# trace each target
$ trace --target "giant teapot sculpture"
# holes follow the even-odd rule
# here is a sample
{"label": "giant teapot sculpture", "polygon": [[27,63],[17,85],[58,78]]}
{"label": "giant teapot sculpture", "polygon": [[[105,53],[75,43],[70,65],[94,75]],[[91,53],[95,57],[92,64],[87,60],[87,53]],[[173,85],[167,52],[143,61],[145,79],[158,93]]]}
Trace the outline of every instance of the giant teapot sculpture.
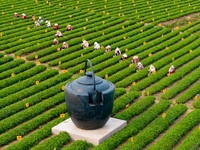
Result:
{"label": "giant teapot sculpture", "polygon": [[[70,116],[72,121],[76,126],[76,127],[87,130],[91,130],[100,128],[104,126],[108,120],[112,111],[114,99],[114,93],[115,89],[113,83],[110,82],[94,75],[94,71],[92,65],[92,64],[88,58],[85,63],[84,76],[81,77],[73,81],[66,84],[65,89],[65,97],[67,108],[67,110]],[[89,62],[91,70],[91,72],[86,72],[87,62]]]}

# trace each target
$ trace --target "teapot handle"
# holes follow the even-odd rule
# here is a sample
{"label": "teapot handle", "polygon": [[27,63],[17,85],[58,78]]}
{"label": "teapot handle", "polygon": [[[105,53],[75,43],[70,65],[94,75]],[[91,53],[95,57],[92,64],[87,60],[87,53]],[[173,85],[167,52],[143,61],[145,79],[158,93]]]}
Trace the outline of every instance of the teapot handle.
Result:
{"label": "teapot handle", "polygon": [[91,71],[92,71],[92,75],[94,87],[94,91],[96,91],[95,80],[94,72],[92,64],[90,60],[88,58],[85,63],[84,74],[85,76],[86,74],[87,62],[89,62]]}

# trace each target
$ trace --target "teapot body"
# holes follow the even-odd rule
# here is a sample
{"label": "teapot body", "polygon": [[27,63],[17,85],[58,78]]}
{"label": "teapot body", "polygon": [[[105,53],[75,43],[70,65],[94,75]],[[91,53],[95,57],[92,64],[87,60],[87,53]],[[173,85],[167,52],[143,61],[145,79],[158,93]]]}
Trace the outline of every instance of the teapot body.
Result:
{"label": "teapot body", "polygon": [[[108,120],[112,111],[114,100],[114,85],[110,82],[104,81],[107,82],[107,88],[105,91],[105,87],[101,87],[101,83],[100,85],[96,84],[96,88],[98,91],[98,93],[92,93],[92,90],[93,86],[89,86],[79,85],[78,89],[76,91],[72,88],[69,86],[72,86],[72,82],[68,83],[65,88],[65,97],[67,108],[67,110],[74,124],[79,128],[87,130],[91,130],[100,128],[104,126]],[[92,96],[96,94],[97,95],[96,97]],[[93,98],[96,98],[96,101],[93,100]],[[79,89],[84,89],[82,90]],[[87,91],[88,93],[85,92]]]}
{"label": "teapot body", "polygon": [[[65,99],[68,113],[71,118],[72,122],[79,128],[87,130],[91,130],[100,128],[104,126],[108,120],[112,111],[114,100],[114,93],[115,89],[113,83],[112,83],[94,75],[94,70],[93,72],[92,64],[88,58],[85,65],[85,75],[73,81],[66,84],[65,89]],[[92,72],[86,72],[87,61],[88,62],[89,62]]]}

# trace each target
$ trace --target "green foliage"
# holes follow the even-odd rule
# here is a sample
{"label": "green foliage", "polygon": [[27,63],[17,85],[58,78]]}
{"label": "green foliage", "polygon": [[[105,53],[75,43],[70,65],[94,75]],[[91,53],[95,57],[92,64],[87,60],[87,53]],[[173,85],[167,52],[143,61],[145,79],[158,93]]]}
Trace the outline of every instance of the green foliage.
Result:
{"label": "green foliage", "polygon": [[[200,110],[194,110],[191,112],[180,121],[172,128],[168,130],[166,134],[154,144],[147,149],[150,150],[158,150],[162,149],[167,150],[171,150],[174,145],[189,131],[196,125],[199,123],[200,117]],[[172,139],[174,140],[171,140]]]}
{"label": "green foliage", "polygon": [[[186,40],[182,44],[178,45],[180,46],[179,48],[183,47],[183,44],[190,44],[189,45],[180,50],[176,51],[177,52],[171,53],[176,50],[177,50],[178,46],[177,48],[175,44],[173,47],[175,48],[168,48],[170,49],[162,52],[163,53],[169,53],[170,51],[170,55],[169,55],[163,59],[160,60],[155,63],[154,64],[155,67],[157,71],[156,74],[153,74],[149,76],[140,82],[138,83],[134,86],[132,86],[131,90],[141,90],[154,83],[158,81],[167,75],[168,70],[171,65],[173,65],[177,67],[181,66],[186,63],[190,61],[199,55],[197,53],[193,54],[189,53],[189,51],[191,48],[191,46],[193,50],[194,49],[199,45],[195,43],[191,44],[188,43],[191,42],[190,40],[194,39],[192,38],[196,39],[196,37],[192,36],[190,38],[189,36],[187,43]],[[148,74],[147,70],[146,70],[147,68],[139,72],[146,71],[146,75]],[[173,56],[175,60],[173,62],[172,60]],[[159,56],[158,54],[158,57],[161,57],[161,55]],[[197,41],[199,41],[198,39]]]}
{"label": "green foliage", "polygon": [[[184,67],[181,68],[179,73],[178,71],[176,75],[177,76],[182,80],[180,81],[174,86],[168,90],[167,91],[167,92],[161,95],[161,98],[165,99],[169,99],[174,97],[179,93],[186,89],[195,82],[199,79],[200,69],[197,69],[196,68],[200,65],[200,62],[198,65],[198,59],[195,61],[193,61],[189,63],[189,64]],[[196,70],[195,70],[191,73],[185,77],[183,78],[182,78],[185,74],[186,73],[193,70],[193,69],[196,69]],[[172,76],[173,77],[175,78],[176,77]]]}
{"label": "green foliage", "polygon": [[[53,127],[59,123],[63,121],[69,117],[70,116],[65,115],[66,117],[64,118],[54,119],[60,116],[59,115],[65,112],[66,112],[66,106],[65,104],[61,104],[55,108],[48,111],[47,111],[41,115],[39,115],[23,124],[18,126],[12,130],[6,132],[0,135],[0,146],[6,145],[16,139],[17,136],[22,136],[22,139],[22,140],[16,143],[11,145],[7,148],[6,149],[8,150],[17,148],[19,150],[24,150],[29,148],[33,146],[46,137],[50,136],[52,134],[51,129]],[[35,129],[38,129],[36,128],[40,128],[30,135],[24,138],[23,137],[24,136]],[[46,123],[43,127],[41,126]]]}
{"label": "green foliage", "polygon": [[5,63],[1,65],[0,68],[0,73],[1,73],[5,71],[18,66],[26,62],[22,59],[17,59],[19,60],[14,60],[10,62],[7,63],[3,62]]}
{"label": "green foliage", "polygon": [[[60,93],[50,98],[46,101],[42,101],[42,102],[35,105],[17,113],[11,116],[10,117],[0,121],[1,129],[0,128],[0,133],[4,133],[5,132],[9,129],[18,125],[19,124],[24,122],[25,121],[29,120],[38,115],[44,112],[49,109],[54,107],[60,103],[64,102],[64,93]],[[25,107],[26,107],[25,103],[24,106]]]}
{"label": "green foliage", "polygon": [[[132,52],[132,56],[138,53],[138,57],[142,59],[145,59],[141,61],[144,67],[151,64],[158,60],[160,60],[161,57],[164,57],[169,54],[173,52],[179,48],[183,46],[183,44],[178,45],[177,47],[171,48],[169,50],[165,51],[166,46],[168,46],[172,45],[181,40],[181,38],[189,36],[188,32],[177,36],[173,38],[172,38],[174,36],[177,35],[177,32],[173,32],[168,35],[166,35],[162,38],[154,40],[153,45],[150,41],[149,45],[147,42],[146,47],[144,45],[135,49]],[[138,72],[136,73],[138,74],[132,74],[124,79],[120,81],[120,79],[118,83],[116,83],[117,88],[118,87],[125,87],[129,85],[134,81],[137,81],[142,79],[147,76],[147,69],[145,69]],[[188,39],[188,42],[184,43],[187,44],[195,39],[196,39],[196,37],[194,38]],[[116,76],[122,76],[120,75],[124,73],[119,72],[119,73],[114,75],[113,77]],[[150,53],[154,55],[150,57],[148,57],[148,56]],[[153,46],[157,44],[160,44],[157,46]],[[147,48],[151,48],[149,49],[147,51]],[[134,54],[133,53],[134,51],[136,53]],[[135,68],[131,69],[134,70],[135,70]],[[168,40],[170,38],[173,39]],[[166,40],[168,41],[164,42]],[[160,53],[158,52],[161,51]],[[130,59],[129,62],[131,61]],[[156,53],[157,52],[159,53]]]}
{"label": "green foliage", "polygon": [[[48,61],[46,60],[51,60],[53,56],[54,59],[67,54],[76,52],[77,50],[81,48],[82,37],[81,36],[86,34],[94,32],[95,29],[96,31],[96,28],[92,28],[85,31],[77,32],[76,30],[72,31],[74,34],[67,35],[66,38],[60,38],[59,41],[60,43],[73,38],[77,38],[76,39],[71,41],[72,42],[68,42],[69,46],[69,48],[65,51],[61,51],[55,54],[51,55],[50,55],[46,58],[39,59],[39,61],[44,62]],[[55,52],[57,51],[57,47],[48,47],[47,50],[39,52],[37,54],[39,58]],[[123,21],[122,19],[118,20],[112,18],[107,21],[110,23],[103,25],[99,26],[99,30],[107,27],[111,25],[116,25],[114,24],[121,23]],[[93,37],[100,37],[98,36],[102,35],[102,30],[101,32],[97,32],[92,34],[92,35],[84,37],[84,38],[88,40],[89,39],[93,39]],[[28,60],[32,60],[35,59],[35,54],[32,54],[28,56],[27,57]],[[104,19],[102,18],[98,18],[98,20]],[[52,45],[52,42],[48,44],[48,45]],[[61,47],[61,44],[59,44],[59,47]],[[104,17],[105,19],[109,17]],[[94,43],[90,43],[91,45]],[[56,64],[57,66],[57,62],[56,60]],[[63,60],[60,61],[64,62]],[[83,30],[82,27],[81,30]],[[86,50],[85,54],[87,52]],[[98,22],[97,24],[99,24]],[[127,24],[129,24],[128,22]],[[89,29],[89,26],[88,27]]]}
{"label": "green foliage", "polygon": [[[13,57],[9,56],[3,57],[3,55],[1,59],[1,55],[0,56],[0,65],[1,65],[8,62],[13,61]],[[2,54],[1,52],[0,55],[1,54]]]}
{"label": "green foliage", "polygon": [[126,89],[122,88],[115,88],[115,97],[113,98],[116,98],[126,93]]}
{"label": "green foliage", "polygon": [[63,150],[87,150],[87,149],[92,147],[94,146],[86,141],[78,140],[74,142],[68,146],[62,149]]}
{"label": "green foliage", "polygon": [[1,73],[0,74],[0,78],[1,80],[6,78],[10,77],[13,72],[15,75],[25,71],[35,66],[35,63],[33,62],[28,62],[23,64],[22,64],[19,66],[12,69],[10,69]]}
{"label": "green foliage", "polygon": [[197,98],[192,104],[194,108],[199,109],[200,109],[200,98]]}
{"label": "green foliage", "polygon": [[[72,79],[68,80],[67,79],[71,77],[71,74],[69,73],[63,73],[65,74],[60,74],[56,76],[51,78],[44,81],[38,85],[33,86],[29,88],[16,93],[1,99],[1,101],[4,101],[4,103],[1,103],[0,108],[3,108],[1,109],[0,110],[0,120],[1,120],[14,114],[25,109],[26,108],[25,105],[27,103],[31,106],[32,106],[42,101],[43,100],[62,92],[63,91],[62,86],[63,86]],[[29,97],[25,99],[24,100],[25,97]],[[10,105],[8,105],[12,103],[14,104]]]}
{"label": "green foliage", "polygon": [[4,56],[4,54],[2,53],[0,53],[0,58]]}
{"label": "green foliage", "polygon": [[[199,42],[198,37],[200,36],[199,15],[193,16],[180,21],[182,16],[189,14],[198,13],[200,9],[199,1],[166,1],[162,2],[154,1],[123,1],[119,0],[113,1],[107,0],[86,2],[82,0],[75,2],[71,0],[65,1],[61,0],[47,1],[41,1],[35,0],[31,2],[25,1],[22,3],[18,1],[1,1],[0,28],[0,131],[0,147],[6,145],[5,149],[10,150],[45,149],[53,150],[54,148],[61,149],[65,143],[69,142],[69,135],[62,133],[56,136],[52,136],[51,128],[70,116],[66,114],[65,118],[58,118],[61,113],[66,113],[66,104],[64,104],[64,98],[62,86],[79,76],[79,70],[84,68],[84,63],[86,59],[91,59],[94,69],[96,75],[104,78],[108,74],[107,80],[112,81],[115,85],[115,102],[113,110],[114,117],[129,121],[127,127],[117,133],[93,149],[101,149],[108,150],[116,148],[125,141],[132,146],[127,149],[140,149],[156,138],[161,133],[167,129],[186,109],[181,105],[174,106],[167,111],[165,118],[161,118],[161,113],[165,112],[171,103],[164,100],[154,105],[155,97],[149,96],[139,99],[142,90],[147,90],[143,93],[147,95],[147,91],[152,95],[175,83],[177,84],[161,96],[164,99],[168,99],[182,92],[176,99],[176,103],[184,103],[194,98],[199,92],[200,83],[196,83],[198,75],[191,71],[198,71],[199,62],[192,60],[199,57]],[[41,23],[40,27],[34,28],[34,21],[30,21],[32,13],[37,17],[42,16],[44,20],[50,20],[52,25],[57,22],[60,26],[59,30],[63,33],[63,37],[58,38],[59,42],[58,46],[52,46],[52,42],[55,36],[56,31],[51,28],[45,28],[45,22]],[[183,132],[188,132],[200,120],[194,117],[195,122],[191,118],[184,122],[181,129],[177,131],[176,135],[167,136],[169,141],[164,141],[160,149],[165,149],[164,144],[169,143],[177,143],[171,139],[180,139],[184,136]],[[178,149],[197,149],[199,136],[198,127],[182,141]],[[85,141],[72,142],[66,149],[92,149],[92,146]],[[131,60],[135,54],[139,57],[145,68],[136,73],[135,65],[129,67]],[[104,54],[106,48],[102,48],[97,51],[93,51],[93,42],[98,42],[102,46],[111,45],[112,51]],[[113,57],[115,47],[119,47],[122,53],[126,53],[129,58],[125,61],[120,61],[121,56]],[[48,68],[44,66],[37,66],[32,62],[25,63],[24,59],[24,55],[28,55],[26,59],[49,64]],[[154,64],[157,70],[157,74],[148,76],[148,65]],[[27,19],[13,18],[13,11],[20,13],[27,13]],[[47,70],[52,66],[57,66],[61,69],[67,69],[68,71],[65,75],[55,70]],[[166,75],[169,68],[172,63],[178,71],[168,77]],[[57,47],[61,48],[62,42],[68,42],[69,48],[62,51],[58,51]],[[84,38],[89,42],[90,47],[86,49],[82,49],[81,44]],[[167,27],[164,22],[176,18],[180,19]],[[23,59],[16,60],[6,54],[18,56],[22,56]],[[68,24],[73,26],[73,31],[65,31]],[[194,107],[199,108],[199,97],[193,104]],[[130,143],[128,139],[134,136],[136,143]],[[129,89],[133,82],[137,83],[131,87],[131,92],[127,93],[125,88]],[[22,135],[22,140],[15,141],[18,135]],[[193,53],[187,54],[191,48]],[[36,86],[35,81],[41,82]],[[62,65],[57,65],[60,60]],[[26,102],[30,105],[27,109]],[[35,55],[39,55],[37,61]],[[15,76],[11,77],[12,72]],[[148,57],[151,52],[152,56]],[[187,21],[191,21],[190,25]],[[179,26],[178,30],[175,26]],[[84,57],[80,57],[82,53]],[[183,65],[187,63],[191,65]],[[192,84],[194,85],[187,89]],[[85,31],[83,27],[87,28]],[[127,147],[125,143],[124,148]]]}
{"label": "green foliage", "polygon": [[[90,59],[95,57],[99,54],[95,51],[94,52],[93,43],[96,41],[100,42],[102,41],[106,41],[104,40],[109,39],[106,43],[104,42],[99,44],[106,46],[109,44],[112,46],[114,47],[116,46],[111,45],[111,44],[115,42],[120,41],[124,38],[123,37],[125,34],[125,31],[121,30],[120,32],[118,31],[121,27],[122,26],[121,24],[112,28],[112,32],[113,30],[114,32],[107,35],[103,36],[105,38],[99,38],[99,36],[102,36],[102,31],[96,32],[94,34],[86,36],[85,39],[87,39],[90,45],[92,45],[93,46],[82,50],[76,51],[82,47],[78,46],[70,48],[69,47],[66,51],[62,51],[57,55],[67,54],[70,52],[71,54],[54,60],[49,63],[51,65],[49,66],[54,66],[58,64],[58,61],[61,61],[63,64],[60,65],[60,68],[63,69],[74,66],[77,64],[85,61],[85,57],[81,58],[78,58],[82,55],[81,54],[87,55],[86,54],[92,53],[91,57],[89,57]],[[127,31],[131,31],[133,29],[137,27],[137,26],[134,25],[126,28]],[[135,35],[136,34],[140,32],[138,31],[133,31],[128,33],[130,34],[129,36]],[[132,24],[136,22],[131,21],[123,24],[124,26]],[[81,44],[80,40],[82,40],[80,37],[76,44]],[[102,52],[100,54],[104,54],[104,50],[97,50]],[[127,44],[123,42],[123,45]],[[71,50],[73,50],[73,53],[71,53]],[[123,33],[124,35],[122,36],[123,35],[119,35]],[[115,37],[114,39],[111,37]],[[107,28],[106,33],[108,30]],[[99,29],[101,27],[100,25]],[[70,63],[68,62],[71,61]],[[115,23],[114,21],[113,23]],[[131,42],[130,40],[129,42]],[[94,38],[95,37],[97,38]]]}
{"label": "green foliage", "polygon": [[[44,72],[38,74],[33,77],[27,79],[21,82],[19,82],[11,86],[5,88],[1,90],[0,91],[0,97],[2,98],[10,95],[11,94],[12,94],[21,90],[29,87],[36,84],[36,81],[42,82],[43,81],[59,73],[58,72],[58,71],[53,69],[49,69],[51,70],[48,70]],[[43,72],[46,68],[46,66],[41,65],[40,67],[43,69]]]}
{"label": "green foliage", "polygon": [[179,103],[184,103],[193,98],[198,94],[200,93],[200,83],[198,83],[196,84],[190,88],[188,89],[176,99],[176,102]]}
{"label": "green foliage", "polygon": [[0,81],[0,89],[2,89],[6,87],[8,87],[18,82],[22,82],[22,81],[27,79],[45,70],[46,68],[45,66],[41,65],[37,66],[36,66],[25,71],[14,76],[10,78],[6,79]]}
{"label": "green foliage", "polygon": [[145,146],[151,142],[163,132],[172,124],[173,124],[176,119],[180,117],[187,109],[187,107],[183,105],[176,105],[166,111],[166,117],[162,118],[164,117],[160,116],[157,118],[143,130],[135,136],[134,135],[133,140],[130,140],[121,147],[120,149],[125,150],[129,149],[133,149],[142,150]]}
{"label": "green foliage", "polygon": [[131,103],[141,95],[141,94],[142,93],[138,92],[133,91],[135,92],[130,92],[125,94],[118,98],[114,101],[114,107],[113,105],[112,115],[116,114],[116,113],[122,109],[124,109],[126,106],[127,105]]}
{"label": "green foliage", "polygon": [[[172,98],[177,95],[177,94],[185,89],[194,82],[198,79],[198,75],[199,69],[195,70],[199,64],[200,64],[198,60],[193,60],[184,66],[179,69],[178,67],[175,68],[178,69],[174,74],[172,74],[169,76],[162,79],[158,82],[148,89],[145,91],[149,91],[152,94],[154,94],[161,91],[163,89],[171,85],[178,80],[183,79],[177,83],[177,84],[168,90],[167,91],[166,93],[162,94],[161,98],[162,97],[164,99],[168,99]],[[186,56],[184,57],[190,58],[189,61],[198,55],[198,51],[195,50],[192,54]],[[185,59],[180,58],[179,61],[180,59],[181,65],[184,61],[188,61]],[[194,69],[194,72],[188,75],[187,74],[193,71]],[[182,77],[187,76],[184,78]],[[173,63],[176,64],[176,62]]]}
{"label": "green foliage", "polygon": [[193,150],[197,150],[200,145],[199,141],[200,143],[199,136],[200,138],[199,126],[197,127],[186,137],[176,149],[177,150],[186,150],[190,149]]}
{"label": "green foliage", "polygon": [[[153,106],[149,109],[143,113],[134,120],[127,125],[124,129],[116,133],[111,137],[103,142],[99,145],[95,147],[94,146],[94,150],[111,149],[113,149],[120,145],[121,143],[125,141],[132,136],[133,136],[138,133],[144,128],[152,121],[156,118],[157,118],[159,114],[163,112],[169,107],[170,103],[171,102],[167,101],[164,100]],[[123,116],[122,118],[119,119],[123,119]]]}
{"label": "green foliage", "polygon": [[187,25],[186,25],[179,29],[182,33],[183,32],[188,29],[193,28],[190,30],[194,30],[195,32],[195,28],[197,30],[199,30],[199,27],[198,26],[194,26],[200,23],[200,21],[196,21],[191,23]]}
{"label": "green foliage", "polygon": [[62,145],[68,143],[70,140],[70,135],[69,137],[68,133],[64,132],[60,132],[59,134],[51,137],[43,142],[44,143],[39,144],[32,148],[32,150],[43,150],[47,149],[52,150],[55,148],[58,149],[62,147]]}
{"label": "green foliage", "polygon": [[140,99],[134,103],[132,105],[128,106],[129,107],[125,109],[114,116],[115,118],[119,118],[119,119],[123,118],[123,119],[128,121],[129,120],[133,117],[140,114],[145,111],[149,107],[154,104],[155,100],[155,97],[151,96],[147,96],[145,97],[141,99]]}

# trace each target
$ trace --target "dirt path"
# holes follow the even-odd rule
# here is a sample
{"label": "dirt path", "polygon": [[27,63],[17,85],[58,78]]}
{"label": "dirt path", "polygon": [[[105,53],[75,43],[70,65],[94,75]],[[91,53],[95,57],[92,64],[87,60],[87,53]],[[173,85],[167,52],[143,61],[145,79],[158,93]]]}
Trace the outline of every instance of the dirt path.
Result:
{"label": "dirt path", "polygon": [[169,27],[173,29],[176,29],[177,25],[179,27],[181,27],[194,21],[200,20],[199,19],[200,13],[198,12],[199,13],[195,13],[191,14],[178,18],[168,21],[159,23],[164,27]]}

